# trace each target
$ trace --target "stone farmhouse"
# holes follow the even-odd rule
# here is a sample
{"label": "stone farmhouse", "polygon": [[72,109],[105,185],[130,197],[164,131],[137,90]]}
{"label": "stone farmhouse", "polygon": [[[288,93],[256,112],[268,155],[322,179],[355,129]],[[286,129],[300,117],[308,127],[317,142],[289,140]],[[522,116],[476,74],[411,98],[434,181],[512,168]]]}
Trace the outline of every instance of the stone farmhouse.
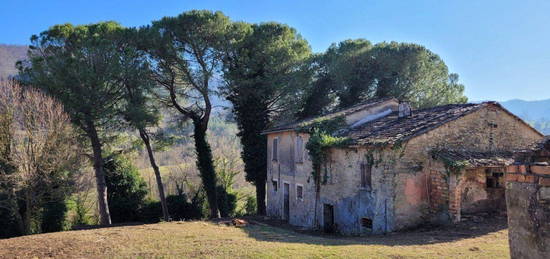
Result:
{"label": "stone farmhouse", "polygon": [[[357,235],[373,233],[383,233],[412,228],[425,223],[446,223],[457,222],[466,214],[484,211],[506,211],[504,174],[508,165],[514,163],[511,151],[523,148],[543,138],[542,134],[494,101],[475,104],[454,104],[413,111],[407,104],[392,98],[372,101],[322,116],[277,126],[265,131],[268,140],[267,203],[267,216],[284,220],[294,225],[310,229],[323,229],[347,235]],[[344,146],[330,148],[328,158],[323,163],[319,188],[314,181],[311,158],[306,147],[310,134],[301,130],[304,126],[320,120],[329,120],[335,118],[345,118],[345,126],[337,131],[338,136],[349,138],[350,142]]]}

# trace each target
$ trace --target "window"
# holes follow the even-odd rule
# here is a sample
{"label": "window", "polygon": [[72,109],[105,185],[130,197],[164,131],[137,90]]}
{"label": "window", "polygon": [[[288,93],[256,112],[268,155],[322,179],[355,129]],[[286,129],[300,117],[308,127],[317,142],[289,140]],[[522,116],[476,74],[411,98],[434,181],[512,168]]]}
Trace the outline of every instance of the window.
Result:
{"label": "window", "polygon": [[273,190],[275,192],[279,191],[278,190],[278,181],[274,179],[272,180]]}
{"label": "window", "polygon": [[301,136],[297,136],[296,138],[295,155],[296,156],[295,161],[298,163],[302,163],[303,161],[303,151],[304,147],[303,143],[303,139]]}
{"label": "window", "polygon": [[303,186],[301,185],[296,185],[296,195],[297,199],[302,200],[303,198]]}
{"label": "window", "polygon": [[278,161],[278,138],[274,138],[273,140],[272,147],[272,160],[274,161]]}
{"label": "window", "polygon": [[365,228],[372,229],[373,223],[372,224],[372,219],[364,217],[365,218],[361,218],[361,226]]}
{"label": "window", "polygon": [[363,163],[360,167],[361,175],[361,187],[364,188],[371,188],[372,177],[371,170],[371,166],[372,165]]}
{"label": "window", "polygon": [[499,169],[494,168],[496,169],[486,169],[486,188],[504,188],[503,184],[504,174],[499,167]]}

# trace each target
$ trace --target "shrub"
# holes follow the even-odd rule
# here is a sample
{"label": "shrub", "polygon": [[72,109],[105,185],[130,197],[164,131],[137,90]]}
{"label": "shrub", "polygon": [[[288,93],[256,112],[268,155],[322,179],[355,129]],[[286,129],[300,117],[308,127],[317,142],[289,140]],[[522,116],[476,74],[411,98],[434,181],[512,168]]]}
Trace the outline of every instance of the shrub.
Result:
{"label": "shrub", "polygon": [[[0,238],[7,238],[21,235],[20,229],[18,228],[17,223],[15,219],[15,215],[11,215],[13,214],[8,210],[0,208]],[[0,192],[0,200],[7,198],[5,197],[4,197]]]}
{"label": "shrub", "polygon": [[238,200],[237,204],[237,208],[235,209],[234,216],[239,217],[249,215],[255,215],[257,212],[257,202],[255,192],[250,192],[246,190],[242,189],[241,189],[236,192],[237,200]]}
{"label": "shrub", "polygon": [[[170,215],[173,220],[181,220],[200,219],[208,215],[208,209],[205,196],[202,192],[198,192],[190,201],[186,194],[172,195],[166,197],[167,204]],[[159,201],[148,201],[142,208],[139,213],[141,221],[148,223],[155,223],[160,221],[162,217],[162,209]]]}
{"label": "shrub", "polygon": [[255,195],[249,195],[246,199],[245,209],[246,215],[255,215],[257,212],[257,200]]}
{"label": "shrub", "polygon": [[113,223],[140,221],[139,211],[146,203],[145,198],[147,194],[147,188],[146,184],[140,176],[138,170],[128,159],[121,155],[113,154],[105,158],[104,165],[105,175],[108,193],[109,210],[111,215],[111,219]]}
{"label": "shrub", "polygon": [[66,201],[61,200],[56,201],[50,201],[44,204],[43,206],[41,218],[41,229],[43,233],[61,231],[69,228],[69,223],[65,220],[68,209]]}
{"label": "shrub", "polygon": [[235,209],[237,204],[237,195],[230,193],[222,186],[218,186],[216,191],[218,208],[220,212],[221,217],[227,217],[234,216]]}

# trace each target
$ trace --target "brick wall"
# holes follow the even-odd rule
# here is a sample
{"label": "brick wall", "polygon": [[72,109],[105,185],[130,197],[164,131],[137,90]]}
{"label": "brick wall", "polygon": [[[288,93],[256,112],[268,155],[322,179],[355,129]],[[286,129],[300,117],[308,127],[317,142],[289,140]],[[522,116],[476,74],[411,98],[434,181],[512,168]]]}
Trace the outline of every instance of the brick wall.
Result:
{"label": "brick wall", "polygon": [[431,170],[429,176],[429,194],[430,208],[432,213],[439,212],[442,208],[447,206],[447,204],[449,197],[449,186],[446,177],[442,172]]}
{"label": "brick wall", "polygon": [[550,166],[538,165],[512,165],[507,167],[506,182],[534,183],[544,187],[550,187]]}

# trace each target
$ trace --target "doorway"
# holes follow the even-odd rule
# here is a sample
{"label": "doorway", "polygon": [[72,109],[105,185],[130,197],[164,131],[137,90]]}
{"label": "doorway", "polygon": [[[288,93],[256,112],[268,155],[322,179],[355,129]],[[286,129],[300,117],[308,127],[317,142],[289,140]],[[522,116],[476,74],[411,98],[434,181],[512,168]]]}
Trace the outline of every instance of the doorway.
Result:
{"label": "doorway", "polygon": [[284,215],[284,220],[289,221],[289,191],[290,187],[289,183],[284,183],[283,187],[284,199],[283,209]]}
{"label": "doorway", "polygon": [[330,233],[334,232],[334,209],[333,205],[328,204],[324,204],[323,211],[324,232]]}

